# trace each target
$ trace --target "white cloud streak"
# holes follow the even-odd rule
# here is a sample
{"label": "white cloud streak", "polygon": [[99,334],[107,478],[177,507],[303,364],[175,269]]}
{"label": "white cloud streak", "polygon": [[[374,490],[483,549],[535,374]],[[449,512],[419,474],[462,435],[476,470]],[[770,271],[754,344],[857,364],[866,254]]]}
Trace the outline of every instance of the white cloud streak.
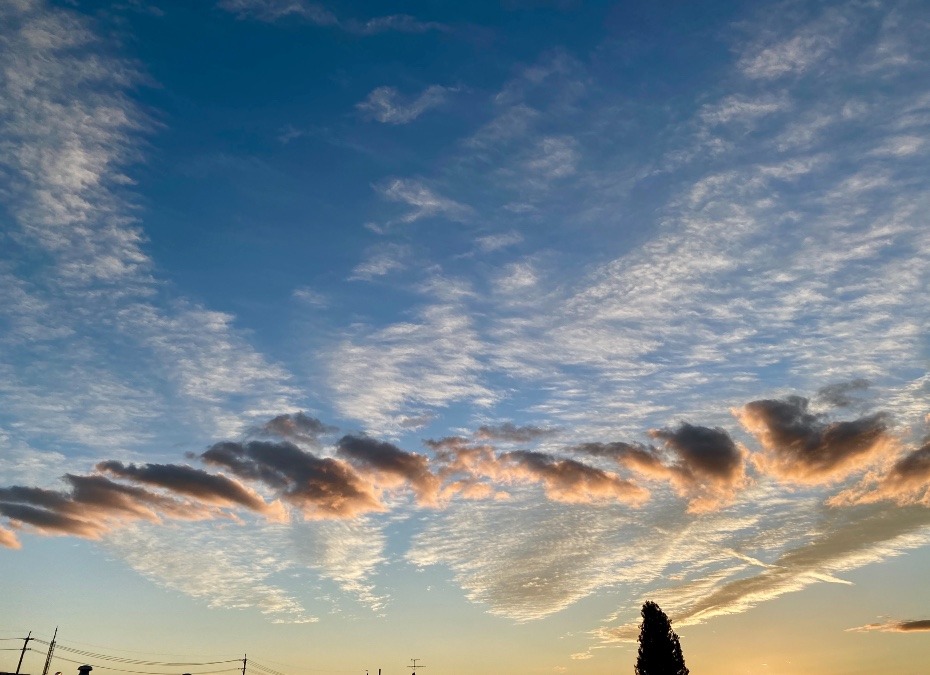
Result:
{"label": "white cloud streak", "polygon": [[406,98],[394,87],[384,86],[374,89],[365,100],[357,104],[356,108],[369,117],[383,123],[397,125],[407,124],[415,120],[428,110],[439,107],[445,103],[450,93],[454,93],[458,89],[435,85],[431,85],[415,97]]}

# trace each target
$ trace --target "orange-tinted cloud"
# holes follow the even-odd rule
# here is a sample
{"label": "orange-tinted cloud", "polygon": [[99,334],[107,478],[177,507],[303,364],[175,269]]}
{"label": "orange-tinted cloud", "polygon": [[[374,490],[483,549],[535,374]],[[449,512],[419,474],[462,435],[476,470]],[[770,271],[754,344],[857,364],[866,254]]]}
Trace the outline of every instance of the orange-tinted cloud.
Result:
{"label": "orange-tinted cloud", "polygon": [[[649,491],[614,473],[593,467],[573,459],[559,458],[542,452],[514,451],[497,454],[489,445],[471,446],[464,437],[449,437],[436,441],[426,441],[427,445],[436,451],[437,460],[442,466],[438,474],[444,479],[465,475],[467,482],[457,484],[466,486],[472,495],[480,492],[499,499],[505,495],[496,491],[492,485],[541,484],[548,499],[565,503],[591,504],[612,501],[638,506],[648,499]],[[490,482],[488,489],[479,488],[481,479]]]}
{"label": "orange-tinted cloud", "polygon": [[250,441],[246,443],[224,442],[213,445],[201,455],[203,461],[211,465],[224,467],[242,479],[262,482],[267,487],[277,492],[282,499],[299,508],[305,517],[313,519],[324,518],[350,518],[366,513],[386,510],[374,487],[360,476],[348,463],[334,458],[318,457],[289,442]]}
{"label": "orange-tinted cloud", "polygon": [[877,471],[868,473],[859,484],[841,492],[828,500],[828,504],[835,506],[875,503],[881,501],[891,501],[903,506],[917,504],[930,507],[930,437],[924,441],[922,446],[898,459],[887,472],[883,473]]}
{"label": "orange-tinted cloud", "polygon": [[166,489],[174,493],[191,496],[202,502],[219,506],[241,506],[259,513],[268,512],[270,507],[256,491],[226,476],[212,473],[185,465],[161,464],[127,465],[115,460],[99,462],[96,467],[98,471],[136,482]]}
{"label": "orange-tinted cloud", "polygon": [[649,499],[649,492],[636,484],[611,472],[587,465],[572,459],[560,459],[544,453],[525,451],[514,451],[500,455],[501,472],[498,477],[517,482],[537,482],[542,484],[546,495],[551,500],[566,503],[587,504],[608,501],[613,501],[634,505],[640,505]]}
{"label": "orange-tinted cloud", "polygon": [[15,533],[0,526],[0,547],[16,549],[21,548],[21,544],[15,534]]}
{"label": "orange-tinted cloud", "polygon": [[421,504],[435,505],[439,497],[440,479],[430,471],[428,458],[419,454],[405,451],[390,443],[363,436],[346,435],[337,442],[337,454],[347,459],[377,485],[396,487],[406,483],[411,486]]}
{"label": "orange-tinted cloud", "polygon": [[809,412],[807,398],[791,396],[781,400],[756,400],[733,412],[746,429],[755,436],[764,448],[764,453],[755,456],[754,461],[759,470],[782,481],[809,484],[819,484],[835,482],[864,469],[891,452],[895,444],[889,430],[887,415],[880,413],[861,417],[851,421],[828,422],[823,416]]}
{"label": "orange-tinted cloud", "polygon": [[[223,513],[215,506],[155,493],[140,487],[120,484],[100,475],[78,476],[69,474],[64,477],[71,486],[71,491],[61,491],[32,487],[14,486],[0,489],[0,514],[8,519],[16,529],[24,527],[43,535],[70,535],[95,539],[123,524],[140,520],[158,522],[164,517],[177,519],[194,520],[221,517]],[[0,538],[2,545],[17,545],[15,537],[5,536]]]}
{"label": "orange-tinted cloud", "polygon": [[746,451],[738,446],[724,430],[682,423],[675,429],[650,430],[650,436],[663,442],[662,448],[621,442],[605,443],[590,443],[577,446],[573,449],[592,456],[607,457],[648,480],[667,481],[680,496],[689,499],[688,511],[696,513],[710,511],[730,502],[747,481],[745,470]]}

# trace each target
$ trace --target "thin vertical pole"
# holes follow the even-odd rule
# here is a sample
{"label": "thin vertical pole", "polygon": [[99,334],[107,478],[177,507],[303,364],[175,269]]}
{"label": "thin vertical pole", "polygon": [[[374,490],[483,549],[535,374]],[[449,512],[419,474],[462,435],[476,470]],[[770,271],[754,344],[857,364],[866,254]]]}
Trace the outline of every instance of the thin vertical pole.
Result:
{"label": "thin vertical pole", "polygon": [[49,646],[47,656],[43,670],[42,675],[47,675],[50,667],[50,663],[52,659],[55,647],[57,635],[57,625],[52,640]]}
{"label": "thin vertical pole", "polygon": [[24,638],[24,644],[20,655],[18,664],[16,670],[16,675],[19,675],[24,655],[27,650],[28,643],[31,639],[32,641],[31,634],[30,630],[26,638]]}

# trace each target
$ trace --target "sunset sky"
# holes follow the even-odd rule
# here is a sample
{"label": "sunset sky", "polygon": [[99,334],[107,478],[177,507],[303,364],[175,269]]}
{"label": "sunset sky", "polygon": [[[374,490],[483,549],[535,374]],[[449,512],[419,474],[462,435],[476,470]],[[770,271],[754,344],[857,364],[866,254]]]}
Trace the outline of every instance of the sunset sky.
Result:
{"label": "sunset sky", "polygon": [[[26,632],[47,642],[58,625],[60,645],[50,670],[72,675],[86,661],[97,675],[234,672],[248,652],[249,675],[400,674],[418,657],[429,675],[632,674],[642,601],[656,600],[672,620],[693,675],[918,675],[930,657],[930,3],[887,0],[816,2],[501,0],[471,2],[322,0],[0,0],[0,671],[14,671]],[[22,672],[42,675],[46,644],[34,642]]]}

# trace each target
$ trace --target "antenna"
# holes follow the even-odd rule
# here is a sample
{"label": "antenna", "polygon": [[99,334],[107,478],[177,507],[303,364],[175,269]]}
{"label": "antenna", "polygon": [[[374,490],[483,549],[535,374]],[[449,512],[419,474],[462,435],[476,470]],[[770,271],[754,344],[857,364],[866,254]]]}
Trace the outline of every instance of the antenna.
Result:
{"label": "antenna", "polygon": [[43,670],[41,675],[48,675],[50,665],[53,655],[56,643],[57,633],[58,626],[56,626],[53,637],[48,649],[47,656]]}

